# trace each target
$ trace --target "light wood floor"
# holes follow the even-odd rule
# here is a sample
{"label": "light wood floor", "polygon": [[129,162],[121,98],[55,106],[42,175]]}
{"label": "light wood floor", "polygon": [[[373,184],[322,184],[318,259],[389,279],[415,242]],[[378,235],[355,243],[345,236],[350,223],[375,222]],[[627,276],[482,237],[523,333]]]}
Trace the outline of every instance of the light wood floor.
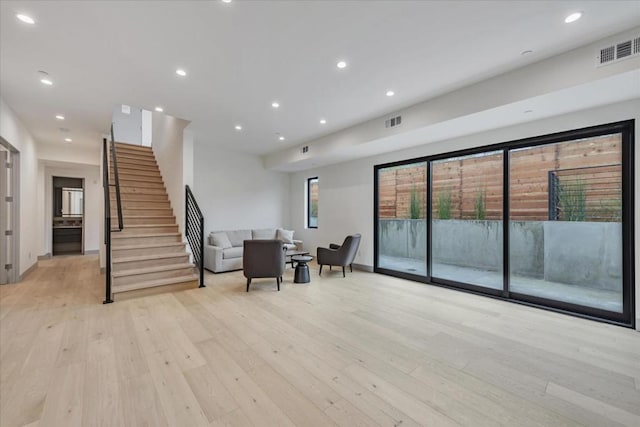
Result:
{"label": "light wood floor", "polygon": [[638,332],[481,297],[363,272],[326,274],[320,279],[313,268],[311,285],[292,284],[292,270],[288,269],[281,292],[275,292],[275,281],[256,281],[247,295],[241,272],[207,276],[208,287],[126,300],[102,306],[103,284],[96,257],[71,257],[46,260],[20,284],[0,287],[0,426],[216,426],[229,425],[278,426],[447,426],[451,425],[558,426],[640,426],[640,336]]}

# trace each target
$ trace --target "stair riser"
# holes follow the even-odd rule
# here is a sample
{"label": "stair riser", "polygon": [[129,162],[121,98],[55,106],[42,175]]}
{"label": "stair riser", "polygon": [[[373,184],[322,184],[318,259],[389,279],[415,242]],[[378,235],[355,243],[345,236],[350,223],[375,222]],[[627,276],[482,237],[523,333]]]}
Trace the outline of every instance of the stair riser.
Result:
{"label": "stair riser", "polygon": [[183,254],[178,254],[174,257],[168,258],[155,259],[139,261],[135,261],[118,263],[113,263],[113,272],[119,272],[135,269],[150,267],[160,266],[170,264],[174,264],[185,263],[189,261],[189,255],[185,253]]}
{"label": "stair riser", "polygon": [[[166,190],[163,188],[149,188],[129,187],[125,187],[121,186],[120,191],[121,195],[124,194],[133,194],[162,195],[166,196]],[[111,191],[115,194],[114,190]]]}
{"label": "stair riser", "polygon": [[[149,153],[135,152],[126,150],[117,150],[117,157],[118,161],[125,158],[130,159],[136,160],[137,159],[151,161],[155,161],[155,157],[153,153]],[[114,159],[111,155],[109,159]]]}
{"label": "stair riser", "polygon": [[135,175],[119,173],[119,178],[121,186],[124,182],[139,183],[150,183],[164,185],[163,181],[159,174],[156,176]]}
{"label": "stair riser", "polygon": [[138,160],[126,158],[118,158],[118,168],[122,167],[133,168],[139,168],[137,167],[147,168],[158,169],[157,165],[155,161],[142,160]]}
{"label": "stair riser", "polygon": [[178,225],[150,227],[148,228],[127,227],[125,222],[125,227],[120,234],[124,236],[130,235],[149,234],[174,233],[178,232]]}
{"label": "stair riser", "polygon": [[122,150],[123,151],[139,153],[153,153],[152,148],[147,146],[134,145],[125,143],[120,143],[116,142],[116,150],[118,151]]}
{"label": "stair riser", "polygon": [[165,271],[133,275],[131,276],[117,277],[113,278],[113,282],[114,286],[124,285],[152,280],[169,278],[172,277],[178,277],[187,275],[192,274],[194,269],[191,267],[187,267],[185,268],[181,268],[174,270]]}
{"label": "stair riser", "polygon": [[[148,205],[144,205],[141,207],[149,207],[168,208],[169,204],[168,196],[165,194],[143,194],[121,193],[121,200],[123,204],[123,207],[140,207],[134,203],[142,203],[149,202]],[[116,197],[115,193],[111,193],[111,205],[112,209],[116,209]],[[162,206],[163,202],[166,206]]]}
{"label": "stair riser", "polygon": [[[123,219],[125,226],[136,225],[166,224],[175,224],[175,217],[160,217],[152,218],[154,217],[144,218],[135,218],[131,217],[127,218],[126,215]],[[117,226],[117,212],[116,214],[115,220],[113,215],[112,218],[112,226]]]}
{"label": "stair riser", "polygon": [[[180,236],[159,236],[147,237],[141,236],[139,237],[132,237],[112,239],[112,248],[118,248],[123,246],[136,245],[144,245],[160,243],[166,243],[179,242],[181,241]],[[112,236],[113,238],[113,234],[120,234],[118,233],[113,233]]]}
{"label": "stair riser", "polygon": [[[173,212],[171,208],[160,209],[146,208],[139,209],[123,208],[123,216],[129,216],[127,215],[136,216],[156,216],[171,217],[173,216]],[[113,218],[117,218],[117,213],[116,209],[112,205],[111,216]],[[175,220],[170,222],[176,221]]]}
{"label": "stair riser", "polygon": [[113,257],[116,258],[147,255],[177,253],[175,254],[185,253],[185,245],[175,245],[177,246],[157,247],[146,248],[126,249],[118,249],[116,248],[112,249]]}
{"label": "stair riser", "polygon": [[121,193],[124,188],[137,188],[143,191],[146,189],[151,189],[164,191],[166,192],[163,182],[134,181],[136,180],[122,180],[121,178],[120,183]]}
{"label": "stair riser", "polygon": [[[127,168],[119,165],[118,170],[120,179],[123,179],[124,176],[130,176],[137,177],[141,176],[145,177],[160,178],[161,176],[159,170],[143,170],[136,168]],[[110,177],[114,177],[114,169],[110,167]]]}

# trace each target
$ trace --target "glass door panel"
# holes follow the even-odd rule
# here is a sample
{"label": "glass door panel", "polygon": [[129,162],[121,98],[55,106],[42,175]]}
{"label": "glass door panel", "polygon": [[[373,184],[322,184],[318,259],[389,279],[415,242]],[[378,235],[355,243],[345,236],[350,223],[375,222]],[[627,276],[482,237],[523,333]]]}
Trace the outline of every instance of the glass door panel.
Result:
{"label": "glass door panel", "polygon": [[433,161],[431,165],[432,198],[431,202],[432,216],[431,226],[432,232],[431,252],[432,256],[432,278],[467,284],[499,290],[503,288],[503,150]]}
{"label": "glass door panel", "polygon": [[622,175],[622,134],[613,134],[519,149],[510,151],[510,246],[510,292],[619,313],[623,312]]}
{"label": "glass door panel", "polygon": [[421,162],[379,169],[377,178],[378,188],[378,243],[377,263],[379,268],[396,271],[413,275],[427,276],[427,239],[426,202],[427,162]]}

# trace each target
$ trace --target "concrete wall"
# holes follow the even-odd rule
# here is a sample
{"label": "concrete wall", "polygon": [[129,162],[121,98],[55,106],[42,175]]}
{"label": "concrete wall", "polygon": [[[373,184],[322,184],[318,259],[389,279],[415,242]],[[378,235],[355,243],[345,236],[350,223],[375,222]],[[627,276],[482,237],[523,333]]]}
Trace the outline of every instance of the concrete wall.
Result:
{"label": "concrete wall", "polygon": [[[513,274],[556,282],[600,289],[621,290],[622,240],[621,223],[545,221],[515,221],[510,224],[510,267]],[[493,220],[434,220],[432,227],[432,250],[433,262],[492,271],[502,271],[503,233],[502,222]],[[426,252],[426,222],[422,220],[381,220],[379,225],[380,241],[379,249],[381,255],[405,258],[424,259]]]}
{"label": "concrete wall", "polygon": [[620,290],[622,286],[621,268],[622,262],[622,231],[620,223],[561,222],[544,222],[544,279],[552,281],[611,290]]}

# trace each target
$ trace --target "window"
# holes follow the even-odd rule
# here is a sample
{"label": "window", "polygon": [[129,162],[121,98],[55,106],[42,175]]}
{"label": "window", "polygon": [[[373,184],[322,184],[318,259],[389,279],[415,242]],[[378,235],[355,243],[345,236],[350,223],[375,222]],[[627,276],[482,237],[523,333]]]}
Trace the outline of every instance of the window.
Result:
{"label": "window", "polygon": [[318,198],[319,186],[318,177],[316,177],[307,179],[307,228],[318,228]]}
{"label": "window", "polygon": [[634,327],[633,289],[634,285],[633,240],[633,121],[626,121],[587,128],[374,166],[374,271],[398,277],[471,291],[505,299],[601,319]]}

